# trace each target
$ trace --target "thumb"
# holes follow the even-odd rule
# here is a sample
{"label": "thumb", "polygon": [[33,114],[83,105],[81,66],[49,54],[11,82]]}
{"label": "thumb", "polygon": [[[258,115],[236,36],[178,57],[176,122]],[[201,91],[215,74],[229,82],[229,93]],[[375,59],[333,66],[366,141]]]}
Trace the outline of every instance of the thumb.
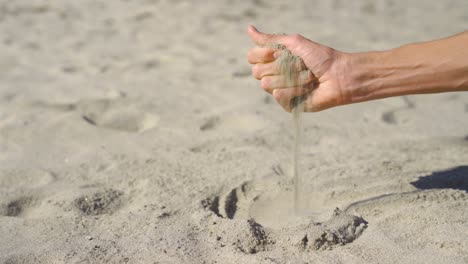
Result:
{"label": "thumb", "polygon": [[248,34],[253,41],[254,42],[258,45],[260,46],[268,44],[281,43],[281,35],[269,34],[263,33],[257,30],[254,26],[250,25],[247,30]]}

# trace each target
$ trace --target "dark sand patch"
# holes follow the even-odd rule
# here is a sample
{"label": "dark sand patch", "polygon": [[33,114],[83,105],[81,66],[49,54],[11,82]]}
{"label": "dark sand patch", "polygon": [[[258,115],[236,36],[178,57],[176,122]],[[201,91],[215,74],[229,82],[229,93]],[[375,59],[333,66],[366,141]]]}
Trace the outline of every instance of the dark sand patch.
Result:
{"label": "dark sand patch", "polygon": [[98,215],[103,214],[112,213],[119,208],[122,202],[122,198],[123,192],[121,191],[110,189],[106,189],[101,191],[98,191],[89,195],[85,195],[78,198],[73,202],[75,206],[82,214],[87,215]]}

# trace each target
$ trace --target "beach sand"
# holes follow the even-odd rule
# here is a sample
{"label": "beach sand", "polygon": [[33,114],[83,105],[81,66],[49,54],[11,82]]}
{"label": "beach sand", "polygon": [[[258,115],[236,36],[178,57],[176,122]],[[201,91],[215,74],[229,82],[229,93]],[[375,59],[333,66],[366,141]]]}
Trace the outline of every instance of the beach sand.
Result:
{"label": "beach sand", "polygon": [[0,2],[0,263],[420,263],[468,263],[468,92],[399,97],[340,107],[303,116],[304,134],[300,172],[307,181],[312,209],[320,213],[320,217],[290,221],[291,203],[291,151],[293,134],[291,114],[284,112],[251,76],[246,54],[252,44],[245,31],[249,23],[266,32],[300,33],[313,40],[347,52],[390,49],[407,43],[443,37],[466,30],[468,1],[309,1],[229,1],[136,0],[132,1],[4,1]]}

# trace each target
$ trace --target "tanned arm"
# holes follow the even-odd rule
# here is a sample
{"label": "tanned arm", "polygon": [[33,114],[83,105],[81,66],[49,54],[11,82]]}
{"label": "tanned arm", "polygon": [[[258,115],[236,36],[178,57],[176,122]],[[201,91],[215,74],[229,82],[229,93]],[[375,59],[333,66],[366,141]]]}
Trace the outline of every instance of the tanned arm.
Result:
{"label": "tanned arm", "polygon": [[[463,33],[443,39],[428,42],[411,44],[387,51],[356,53],[344,53],[312,41],[300,35],[277,35],[261,33],[255,27],[249,26],[248,33],[257,46],[249,50],[247,58],[252,65],[252,73],[255,78],[261,81],[261,85],[265,90],[273,95],[278,102],[287,111],[291,111],[291,101],[294,97],[307,94],[304,111],[318,111],[337,106],[388,97],[412,94],[433,93],[461,91],[468,91],[468,32]],[[286,47],[293,54],[300,57],[304,63],[303,67],[296,67],[296,71],[301,71],[301,76],[310,76],[297,82],[298,87],[293,87],[284,81],[285,77],[281,75],[275,62],[279,51],[274,49],[271,44],[280,44]]]}
{"label": "tanned arm", "polygon": [[350,96],[349,103],[359,102],[388,97],[412,94],[435,93],[458,91],[468,91],[468,31],[445,39],[421,43],[409,44],[389,51],[349,54],[345,55],[349,71],[347,87]]}

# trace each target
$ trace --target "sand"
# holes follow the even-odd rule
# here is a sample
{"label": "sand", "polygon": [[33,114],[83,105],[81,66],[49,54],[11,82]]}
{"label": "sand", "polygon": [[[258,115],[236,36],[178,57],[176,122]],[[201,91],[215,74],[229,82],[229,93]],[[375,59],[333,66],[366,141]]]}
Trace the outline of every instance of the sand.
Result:
{"label": "sand", "polygon": [[252,44],[246,34],[246,26],[251,23],[268,32],[300,33],[314,40],[347,52],[387,49],[411,42],[443,37],[466,29],[468,1],[296,1],[294,5],[273,1],[216,1],[201,3],[193,1],[41,1],[0,1],[0,263],[468,263],[468,92],[400,97],[341,107],[303,116],[304,133],[301,168],[314,208],[321,213],[317,220],[281,218],[291,210],[291,149],[293,136],[291,115],[283,111],[252,77],[245,56]]}
{"label": "sand", "polygon": [[[289,207],[290,206],[294,207],[293,217],[307,216],[309,217],[313,214],[309,212],[308,200],[303,199],[304,195],[302,192],[301,183],[304,182],[301,176],[300,171],[299,163],[302,156],[301,149],[303,129],[302,124],[302,114],[304,111],[305,101],[311,92],[290,99],[286,99],[291,108],[293,124],[292,131],[293,129],[292,160],[292,177],[294,182],[293,193],[293,202],[291,206],[289,199],[286,199]],[[274,61],[279,69],[279,74],[285,77],[285,82],[288,87],[294,87],[293,89],[307,88],[305,85],[298,85],[301,81],[300,74],[302,73],[296,69],[297,65],[304,65],[304,64],[300,57],[293,55],[285,46],[278,44],[267,44],[274,48],[282,51],[280,57]],[[291,215],[290,210],[283,210],[284,215]]]}

